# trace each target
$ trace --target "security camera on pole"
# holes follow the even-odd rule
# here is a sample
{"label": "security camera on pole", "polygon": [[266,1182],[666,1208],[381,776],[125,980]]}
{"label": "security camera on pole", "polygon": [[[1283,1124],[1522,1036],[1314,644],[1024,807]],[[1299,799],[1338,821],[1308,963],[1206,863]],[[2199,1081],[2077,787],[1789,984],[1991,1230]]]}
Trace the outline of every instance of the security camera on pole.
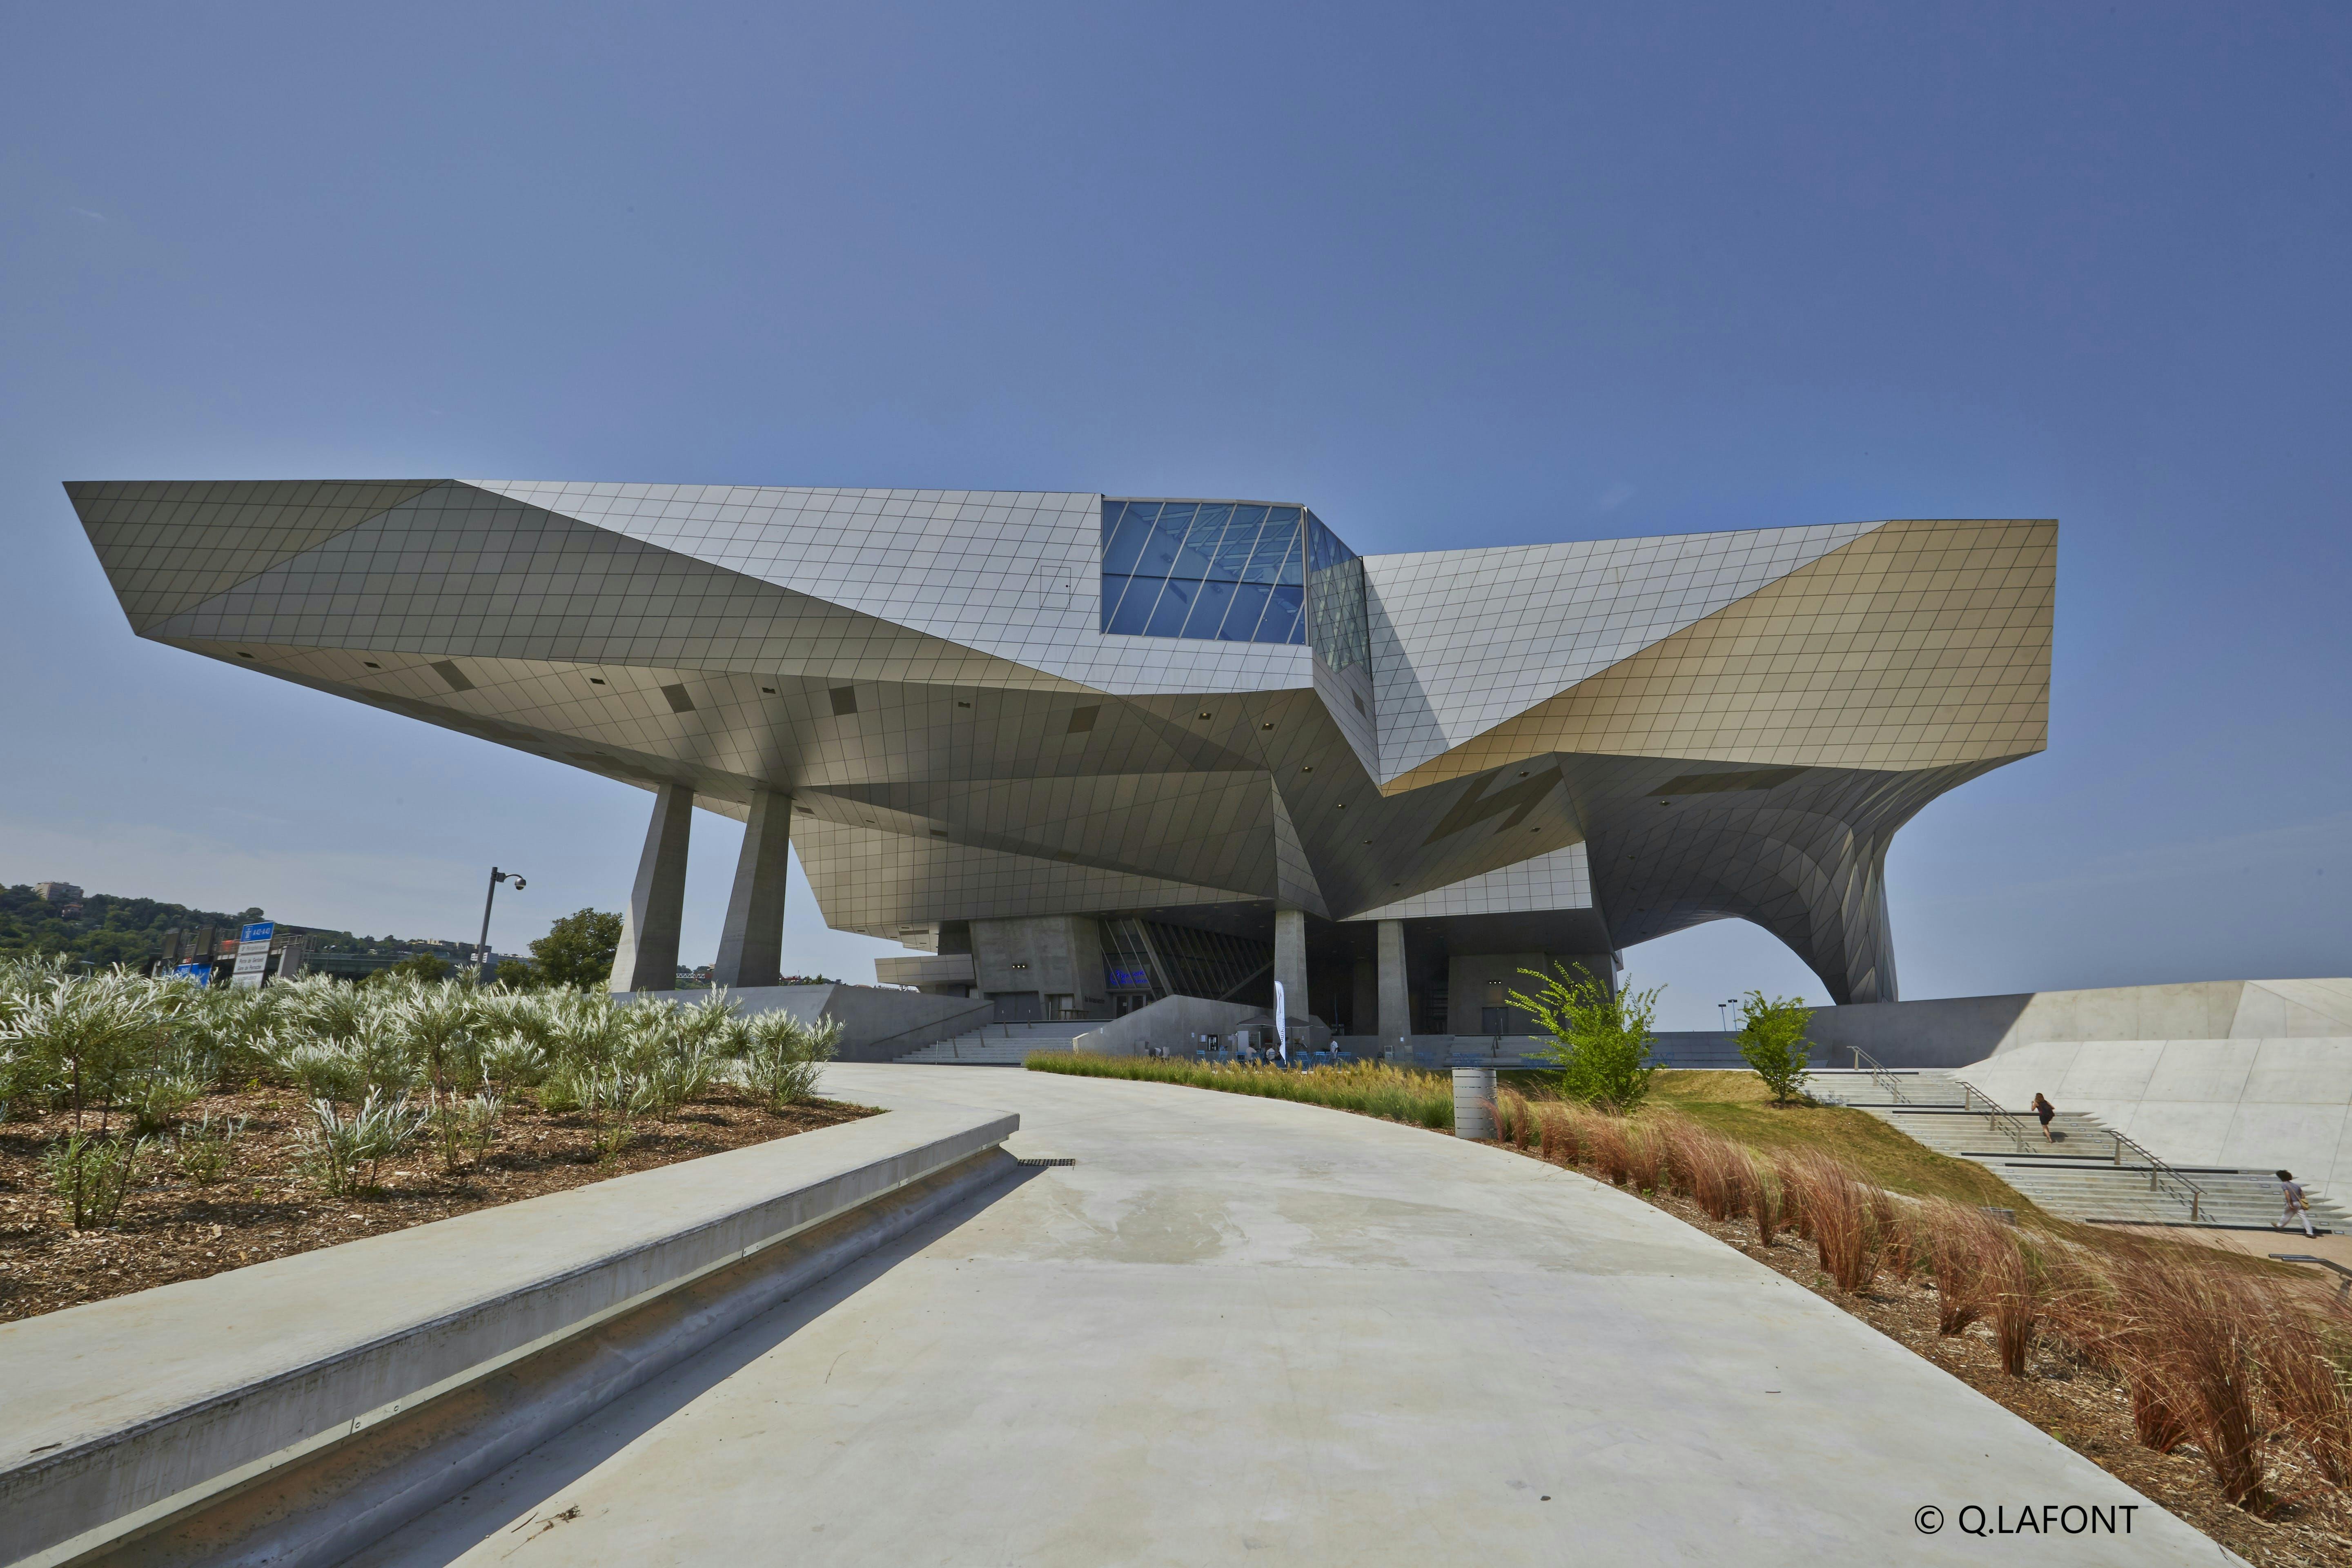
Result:
{"label": "security camera on pole", "polygon": [[475,983],[478,985],[488,981],[487,970],[489,953],[488,939],[492,906],[499,883],[510,880],[515,890],[520,892],[526,886],[526,880],[521,875],[503,871],[494,865],[490,872],[475,969]]}

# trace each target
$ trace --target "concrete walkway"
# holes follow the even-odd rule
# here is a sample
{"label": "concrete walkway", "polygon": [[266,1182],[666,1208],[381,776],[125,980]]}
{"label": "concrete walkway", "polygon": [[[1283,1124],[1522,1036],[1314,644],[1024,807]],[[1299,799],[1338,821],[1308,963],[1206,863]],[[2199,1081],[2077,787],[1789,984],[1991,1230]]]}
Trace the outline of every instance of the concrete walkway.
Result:
{"label": "concrete walkway", "polygon": [[[1076,1156],[1076,1167],[1041,1169],[793,1300],[356,1560],[362,1563],[1103,1564],[1265,1563],[1378,1564],[1702,1562],[2163,1563],[2236,1561],[2056,1442],[1797,1286],[1632,1197],[1518,1156],[1349,1114],[1164,1086],[952,1068],[850,1066],[828,1069],[827,1093],[900,1108],[980,1104],[1021,1113],[1015,1152]],[[2057,1532],[1970,1537],[1959,1528],[1972,1504],[1991,1531],[2042,1505],[2134,1506],[2128,1537]],[[1942,1531],[1922,1535],[1914,1513],[1940,1508]]]}

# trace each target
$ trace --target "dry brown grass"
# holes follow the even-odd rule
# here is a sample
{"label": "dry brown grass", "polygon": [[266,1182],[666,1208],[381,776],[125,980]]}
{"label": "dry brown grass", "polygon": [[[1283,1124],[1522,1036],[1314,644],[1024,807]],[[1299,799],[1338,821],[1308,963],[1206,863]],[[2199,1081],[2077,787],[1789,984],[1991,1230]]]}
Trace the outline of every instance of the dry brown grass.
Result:
{"label": "dry brown grass", "polygon": [[1525,1095],[1507,1086],[1496,1096],[1500,1141],[1656,1196],[1683,1195],[1715,1224],[1749,1223],[1762,1246],[1790,1227],[1811,1243],[1822,1272],[1845,1298],[1868,1296],[1880,1275],[1933,1280],[1936,1332],[1954,1338],[1982,1323],[2002,1373],[2021,1381],[2041,1356],[2111,1375],[2128,1400],[2135,1437],[2158,1454],[2193,1448],[2221,1496],[2243,1510],[2266,1510],[2264,1441],[2291,1439],[2331,1487],[2352,1485],[2352,1315],[2239,1258],[2047,1222],[2021,1229],[1989,1215],[1979,1200],[2002,1194],[1902,1161],[1891,1163],[1915,1184],[1945,1189],[1912,1196],[1892,1192],[1858,1163],[1795,1138],[1775,1147],[1664,1103],[1630,1119]]}

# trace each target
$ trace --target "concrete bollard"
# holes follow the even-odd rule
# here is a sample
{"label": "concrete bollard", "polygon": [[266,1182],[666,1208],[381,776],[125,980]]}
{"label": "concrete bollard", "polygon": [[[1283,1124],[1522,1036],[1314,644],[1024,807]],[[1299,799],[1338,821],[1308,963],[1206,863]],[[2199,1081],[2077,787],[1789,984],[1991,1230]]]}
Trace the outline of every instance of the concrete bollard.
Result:
{"label": "concrete bollard", "polygon": [[1496,1074],[1493,1068],[1454,1068],[1453,1073],[1455,1137],[1473,1140],[1492,1140],[1496,1134],[1494,1114]]}

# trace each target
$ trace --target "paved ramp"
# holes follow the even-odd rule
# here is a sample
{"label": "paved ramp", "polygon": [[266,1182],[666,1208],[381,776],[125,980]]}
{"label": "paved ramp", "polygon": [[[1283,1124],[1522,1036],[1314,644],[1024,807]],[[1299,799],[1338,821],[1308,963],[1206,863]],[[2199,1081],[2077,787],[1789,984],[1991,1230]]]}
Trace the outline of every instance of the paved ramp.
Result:
{"label": "paved ramp", "polygon": [[[863,1065],[828,1069],[828,1093],[901,1108],[980,1104],[1020,1112],[1016,1152],[1076,1157],[1075,1166],[1040,1169],[770,1314],[369,1552],[362,1563],[950,1564],[1613,1563],[2178,1563],[2234,1561],[2081,1458],[1811,1294],[1644,1204],[1587,1180],[1501,1152],[1342,1113],[1178,1088],[1024,1073]],[[1970,1538],[1958,1525],[1970,1504],[2014,1530],[2021,1506],[2098,1509],[2129,1536],[2057,1533]],[[1922,1535],[1914,1516],[1939,1508],[1943,1531]]]}

